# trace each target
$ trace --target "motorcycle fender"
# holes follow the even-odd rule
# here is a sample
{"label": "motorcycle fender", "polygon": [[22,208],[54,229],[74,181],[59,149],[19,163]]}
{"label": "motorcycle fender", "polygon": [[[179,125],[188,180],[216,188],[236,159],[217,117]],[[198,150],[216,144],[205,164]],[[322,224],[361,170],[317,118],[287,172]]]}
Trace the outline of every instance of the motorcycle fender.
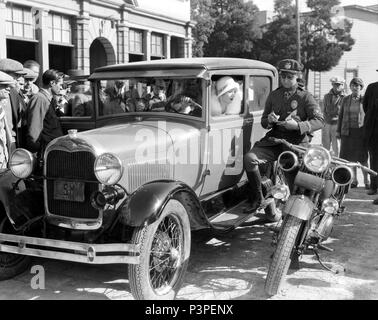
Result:
{"label": "motorcycle fender", "polygon": [[192,189],[182,182],[165,180],[155,181],[142,186],[133,193],[128,198],[121,206],[120,212],[121,216],[121,223],[128,226],[137,227],[152,223],[160,217],[162,211],[169,200],[177,193],[183,191],[189,193],[192,200],[196,202],[200,208],[200,205],[198,199]]}
{"label": "motorcycle fender", "polygon": [[295,195],[290,197],[286,203],[283,212],[285,216],[287,214],[296,217],[301,220],[307,221],[311,218],[314,207],[314,205],[312,201],[307,197],[302,195]]}

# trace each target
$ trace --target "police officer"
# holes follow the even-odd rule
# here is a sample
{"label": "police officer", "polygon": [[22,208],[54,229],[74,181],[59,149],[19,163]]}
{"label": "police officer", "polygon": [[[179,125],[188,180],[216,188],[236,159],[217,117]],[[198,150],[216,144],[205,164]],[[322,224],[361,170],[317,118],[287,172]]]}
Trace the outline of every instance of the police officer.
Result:
{"label": "police officer", "polygon": [[[293,144],[307,145],[311,142],[313,132],[324,128],[324,118],[319,106],[312,95],[299,86],[297,81],[303,68],[303,67],[298,61],[290,59],[284,59],[278,63],[278,68],[281,85],[278,89],[270,93],[267,99],[261,122],[263,127],[271,130],[260,141],[256,142],[252,149],[244,156],[244,164],[249,182],[252,189],[251,202],[251,206],[245,210],[245,213],[252,213],[264,204],[263,197],[259,164],[276,161],[281,153],[286,150],[286,146],[280,143],[270,140],[271,137],[285,140]],[[271,221],[276,221],[280,218],[268,205],[265,210],[267,219]]]}

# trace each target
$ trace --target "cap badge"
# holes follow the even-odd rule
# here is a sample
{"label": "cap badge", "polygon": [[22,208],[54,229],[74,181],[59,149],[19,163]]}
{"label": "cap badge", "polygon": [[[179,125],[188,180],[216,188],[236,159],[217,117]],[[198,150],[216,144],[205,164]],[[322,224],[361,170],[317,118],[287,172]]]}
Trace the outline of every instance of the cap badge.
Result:
{"label": "cap badge", "polygon": [[286,63],[284,67],[284,69],[286,69],[290,70],[291,68],[291,63]]}

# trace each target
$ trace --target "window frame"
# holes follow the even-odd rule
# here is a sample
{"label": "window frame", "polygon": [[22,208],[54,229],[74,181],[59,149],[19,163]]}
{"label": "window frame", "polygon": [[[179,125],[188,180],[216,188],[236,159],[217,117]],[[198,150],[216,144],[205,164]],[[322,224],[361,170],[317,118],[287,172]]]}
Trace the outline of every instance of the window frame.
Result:
{"label": "window frame", "polygon": [[[20,5],[12,3],[7,3],[6,10],[7,10],[5,22],[6,22],[5,31],[7,37],[11,37],[17,39],[36,40],[35,25],[34,17],[32,15],[31,9],[27,7]],[[22,16],[21,21],[15,21],[15,11],[20,11]],[[21,26],[22,30],[22,34],[15,34],[15,25]],[[26,35],[26,27],[30,27],[31,37]],[[25,18],[26,14],[30,15],[29,19]],[[11,31],[11,33],[8,32],[8,26]],[[31,23],[24,22],[29,20]]]}
{"label": "window frame", "polygon": [[[54,44],[61,44],[72,45],[72,20],[70,16],[54,12],[49,12],[48,17],[48,37],[49,43]],[[63,42],[64,38],[63,36],[64,32],[68,32],[69,34],[69,41],[64,41]],[[57,17],[58,17],[60,26],[58,27],[55,26],[55,20],[53,20]],[[64,28],[64,21],[68,22],[69,27],[68,29]],[[56,32],[60,34],[57,40],[55,36]]]}
{"label": "window frame", "polygon": [[[151,56],[158,57],[164,57],[164,36],[165,35],[153,32],[151,34]],[[160,43],[158,43],[159,41],[160,39]],[[159,50],[160,47],[160,52]]]}
{"label": "window frame", "polygon": [[[131,54],[137,54],[139,55],[144,54],[143,42],[144,32],[143,30],[139,29],[130,28],[129,31],[129,39],[128,43],[129,47],[128,53]],[[138,44],[139,45],[138,48],[140,45],[140,51],[139,51],[136,50]],[[136,39],[136,35],[140,36],[140,39]],[[133,37],[131,36],[132,34],[133,36]]]}
{"label": "window frame", "polygon": [[250,114],[262,114],[265,108],[265,103],[264,104],[262,107],[257,110],[251,110],[251,108],[249,105],[251,101],[255,101],[254,100],[250,100],[249,93],[250,88],[251,90],[251,78],[267,78],[269,81],[269,88],[268,93],[266,96],[265,102],[266,102],[266,100],[270,93],[274,90],[273,87],[273,80],[272,76],[266,73],[258,73],[253,74],[249,74],[247,78],[248,78],[247,94],[247,98],[246,103],[249,115]]}
{"label": "window frame", "polygon": [[[232,119],[243,118],[246,116],[248,110],[248,106],[246,103],[246,94],[247,90],[246,90],[248,82],[248,75],[245,70],[237,69],[232,70],[221,70],[211,73],[210,78],[210,83],[208,91],[208,117],[210,123],[214,123],[232,120]],[[229,76],[233,78],[243,78],[243,90],[241,91],[243,95],[242,99],[241,110],[239,114],[220,115],[214,116],[211,115],[211,102],[213,80],[212,80],[214,76],[221,78],[223,76]]]}

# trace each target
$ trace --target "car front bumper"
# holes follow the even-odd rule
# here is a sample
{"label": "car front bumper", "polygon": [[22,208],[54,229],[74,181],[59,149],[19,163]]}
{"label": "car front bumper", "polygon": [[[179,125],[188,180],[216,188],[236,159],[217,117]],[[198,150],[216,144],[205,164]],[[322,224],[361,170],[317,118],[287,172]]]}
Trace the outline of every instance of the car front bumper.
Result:
{"label": "car front bumper", "polygon": [[0,233],[0,252],[10,253],[43,258],[60,260],[91,264],[139,264],[139,244],[118,243],[102,244],[91,244],[48,239],[13,235]]}

